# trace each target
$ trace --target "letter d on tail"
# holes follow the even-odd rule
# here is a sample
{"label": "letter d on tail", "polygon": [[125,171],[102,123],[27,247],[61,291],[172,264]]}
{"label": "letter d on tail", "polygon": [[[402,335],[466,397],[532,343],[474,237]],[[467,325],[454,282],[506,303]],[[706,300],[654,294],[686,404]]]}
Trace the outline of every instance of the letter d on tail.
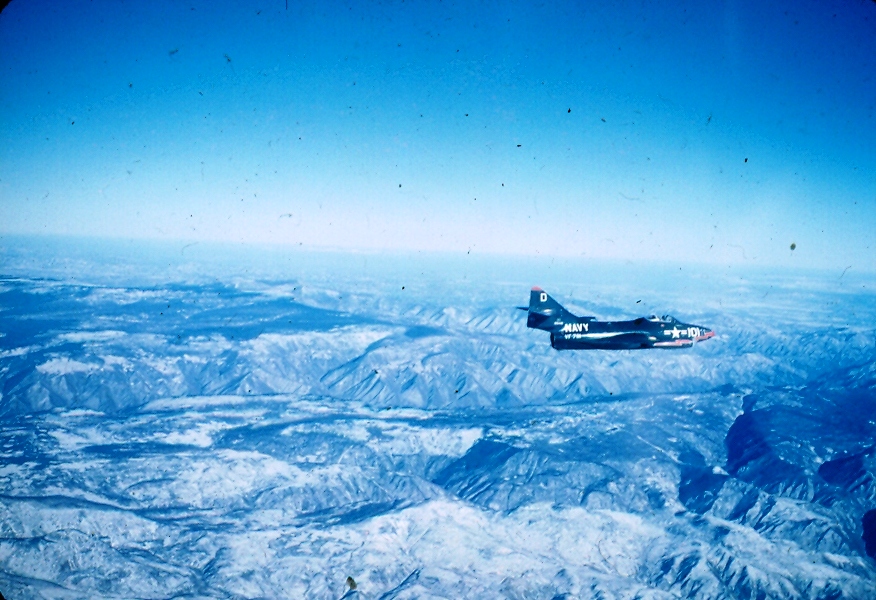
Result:
{"label": "letter d on tail", "polygon": [[527,326],[531,328],[536,328],[551,331],[560,331],[565,323],[570,322],[575,322],[576,318],[539,287],[533,287],[531,291],[528,312]]}

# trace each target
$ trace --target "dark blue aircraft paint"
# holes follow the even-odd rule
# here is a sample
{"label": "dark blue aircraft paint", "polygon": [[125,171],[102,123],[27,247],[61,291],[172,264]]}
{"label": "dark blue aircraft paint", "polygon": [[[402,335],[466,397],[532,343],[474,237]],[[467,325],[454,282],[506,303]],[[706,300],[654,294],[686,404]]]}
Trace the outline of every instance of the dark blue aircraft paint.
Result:
{"label": "dark blue aircraft paint", "polygon": [[865,544],[865,550],[868,556],[876,558],[876,509],[868,511],[863,517],[862,522],[863,533],[862,538]]}
{"label": "dark blue aircraft paint", "polygon": [[683,323],[668,315],[662,317],[650,316],[627,321],[600,321],[591,316],[578,317],[569,312],[539,287],[532,287],[528,312],[527,327],[550,331],[551,346],[556,349],[621,349],[676,348],[686,347],[715,336],[712,330],[701,326]]}

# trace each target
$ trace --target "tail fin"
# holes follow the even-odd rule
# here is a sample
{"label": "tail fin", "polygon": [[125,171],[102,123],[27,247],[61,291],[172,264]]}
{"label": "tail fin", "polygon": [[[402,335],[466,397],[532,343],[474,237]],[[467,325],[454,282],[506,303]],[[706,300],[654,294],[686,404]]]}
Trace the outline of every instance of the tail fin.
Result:
{"label": "tail fin", "polygon": [[570,323],[577,322],[579,319],[569,312],[539,287],[533,287],[531,291],[528,312],[527,326],[531,328],[536,328],[550,331],[561,330],[565,323]]}

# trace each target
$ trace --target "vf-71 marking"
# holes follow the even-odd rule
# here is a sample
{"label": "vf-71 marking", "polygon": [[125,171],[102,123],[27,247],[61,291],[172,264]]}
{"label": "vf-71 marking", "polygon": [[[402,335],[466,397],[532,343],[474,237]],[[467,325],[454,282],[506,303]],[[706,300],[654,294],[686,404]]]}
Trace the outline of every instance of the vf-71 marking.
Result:
{"label": "vf-71 marking", "polygon": [[662,317],[650,316],[627,321],[600,321],[588,316],[578,317],[569,312],[540,288],[532,287],[528,312],[527,327],[549,331],[552,347],[559,350],[572,349],[630,349],[690,347],[697,342],[711,338],[715,335],[713,331],[701,326],[682,323],[668,315]]}

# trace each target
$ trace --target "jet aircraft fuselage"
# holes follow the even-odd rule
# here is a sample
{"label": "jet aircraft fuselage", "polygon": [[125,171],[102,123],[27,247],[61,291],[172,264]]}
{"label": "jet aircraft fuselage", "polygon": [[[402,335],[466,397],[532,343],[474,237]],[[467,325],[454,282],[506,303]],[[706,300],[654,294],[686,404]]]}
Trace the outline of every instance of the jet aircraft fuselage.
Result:
{"label": "jet aircraft fuselage", "polygon": [[578,317],[569,312],[540,288],[532,287],[528,312],[527,327],[550,331],[551,346],[558,350],[573,349],[631,349],[688,347],[714,336],[714,331],[698,325],[684,324],[668,314],[662,317],[651,316],[624,321],[600,321],[590,316]]}

